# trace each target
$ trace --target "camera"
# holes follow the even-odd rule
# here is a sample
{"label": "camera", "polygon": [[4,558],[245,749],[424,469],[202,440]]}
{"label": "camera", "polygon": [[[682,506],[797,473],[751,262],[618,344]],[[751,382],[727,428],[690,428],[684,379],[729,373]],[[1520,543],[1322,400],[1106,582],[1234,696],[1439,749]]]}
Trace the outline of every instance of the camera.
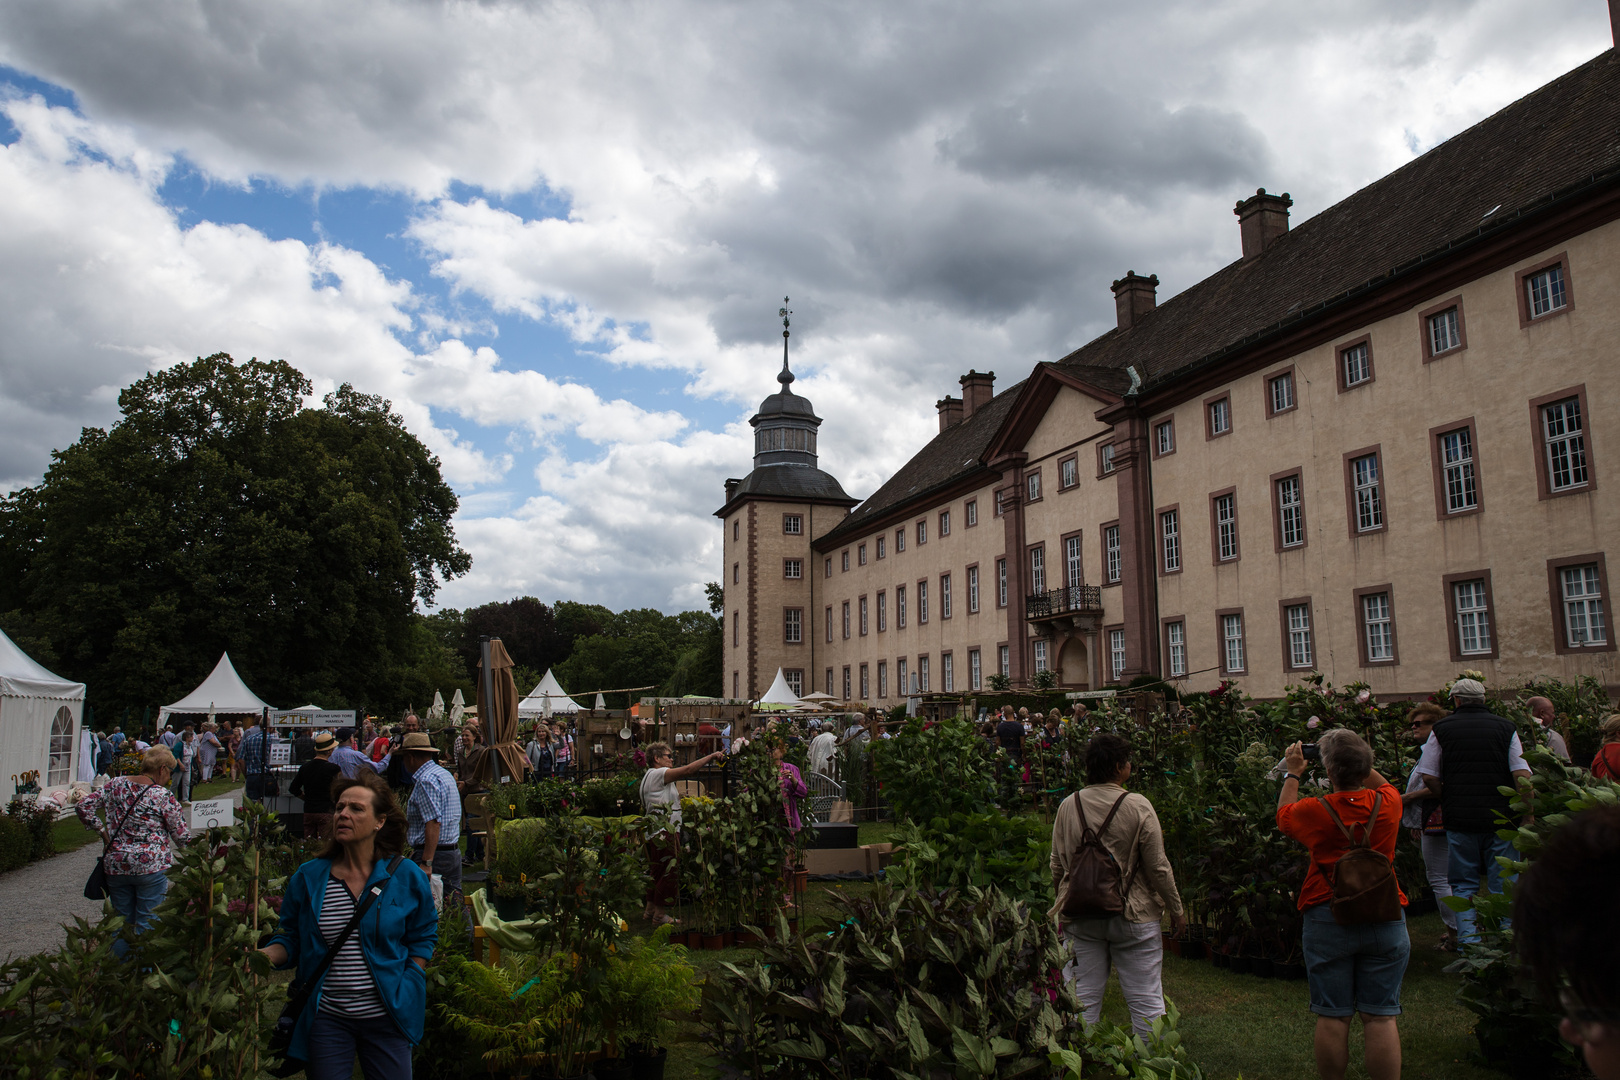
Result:
{"label": "camera", "polygon": [[1311,761],[1320,761],[1320,751],[1318,745],[1313,742],[1308,744],[1302,744],[1302,752],[1306,760]]}

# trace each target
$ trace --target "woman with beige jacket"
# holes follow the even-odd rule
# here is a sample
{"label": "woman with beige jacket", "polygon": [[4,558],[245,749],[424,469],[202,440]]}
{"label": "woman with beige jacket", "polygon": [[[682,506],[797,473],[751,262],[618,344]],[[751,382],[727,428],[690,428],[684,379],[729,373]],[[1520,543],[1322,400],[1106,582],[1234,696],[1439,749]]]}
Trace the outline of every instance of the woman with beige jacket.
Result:
{"label": "woman with beige jacket", "polygon": [[[1136,1033],[1146,1036],[1154,1018],[1163,1015],[1161,919],[1167,907],[1176,933],[1185,931],[1186,917],[1164,846],[1162,830],[1153,806],[1146,797],[1123,789],[1131,773],[1130,744],[1120,736],[1102,733],[1091,740],[1085,754],[1087,786],[1061,803],[1054,824],[1050,864],[1057,901],[1049,914],[1056,920],[1074,957],[1065,969],[1065,977],[1071,980],[1088,1024],[1098,1021],[1111,964],[1117,972]],[[1063,919],[1067,882],[1072,861],[1087,827],[1101,833],[1101,842],[1117,863],[1124,903],[1124,912],[1111,918]]]}

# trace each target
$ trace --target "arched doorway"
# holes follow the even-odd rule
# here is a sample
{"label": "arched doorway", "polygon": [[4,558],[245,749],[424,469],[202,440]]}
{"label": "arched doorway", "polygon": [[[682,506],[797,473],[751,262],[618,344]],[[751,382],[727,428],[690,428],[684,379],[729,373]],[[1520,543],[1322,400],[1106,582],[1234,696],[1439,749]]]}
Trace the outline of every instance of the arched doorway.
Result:
{"label": "arched doorway", "polygon": [[1089,660],[1085,643],[1081,635],[1075,634],[1070,636],[1062,643],[1057,664],[1062,685],[1089,691]]}
{"label": "arched doorway", "polygon": [[66,706],[60,706],[53,719],[50,739],[48,771],[46,785],[66,785],[72,780],[72,755],[74,735],[74,724],[71,710]]}

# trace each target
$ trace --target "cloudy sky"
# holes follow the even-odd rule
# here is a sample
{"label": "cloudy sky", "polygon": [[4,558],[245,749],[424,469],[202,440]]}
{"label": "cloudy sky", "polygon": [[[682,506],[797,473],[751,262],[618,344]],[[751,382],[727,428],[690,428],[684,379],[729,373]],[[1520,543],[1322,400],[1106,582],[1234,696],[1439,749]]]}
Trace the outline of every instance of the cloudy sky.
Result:
{"label": "cloudy sky", "polygon": [[749,469],[748,414],[776,384],[781,296],[793,296],[797,385],[824,417],[821,464],[863,497],[937,429],[932,405],[968,367],[996,370],[1003,386],[1108,328],[1113,319],[1108,283],[1128,269],[1160,275],[1162,300],[1239,255],[1234,201],[1258,187],[1292,192],[1297,223],[1611,44],[1603,0],[1111,2],[540,3],[319,0],[8,0],[0,6],[0,489],[38,481],[53,449],[116,417],[116,391],[148,370],[218,351],[289,360],[325,391],[344,380],[387,397],[441,460],[462,501],[457,531],[475,566],[439,596],[455,607],[523,594],[676,610],[702,606],[702,582],[718,578],[722,481]]}

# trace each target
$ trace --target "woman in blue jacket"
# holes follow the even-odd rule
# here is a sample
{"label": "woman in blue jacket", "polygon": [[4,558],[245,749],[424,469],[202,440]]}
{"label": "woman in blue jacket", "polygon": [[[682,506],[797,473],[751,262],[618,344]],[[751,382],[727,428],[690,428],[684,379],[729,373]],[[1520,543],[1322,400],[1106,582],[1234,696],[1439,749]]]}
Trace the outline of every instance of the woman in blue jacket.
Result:
{"label": "woman in blue jacket", "polygon": [[334,803],[331,838],[320,856],[302,864],[289,881],[282,903],[280,928],[263,950],[276,967],[297,966],[299,983],[309,979],[373,885],[382,883],[382,890],[315,987],[294,1029],[288,1056],[307,1061],[307,1080],[349,1080],[357,1054],[367,1080],[410,1080],[412,1047],[422,1038],[426,1000],[425,966],[437,943],[437,917],[427,875],[413,862],[393,859],[404,850],[406,818],[390,788],[375,774],[364,770],[354,778],[337,778],[332,785]]}

